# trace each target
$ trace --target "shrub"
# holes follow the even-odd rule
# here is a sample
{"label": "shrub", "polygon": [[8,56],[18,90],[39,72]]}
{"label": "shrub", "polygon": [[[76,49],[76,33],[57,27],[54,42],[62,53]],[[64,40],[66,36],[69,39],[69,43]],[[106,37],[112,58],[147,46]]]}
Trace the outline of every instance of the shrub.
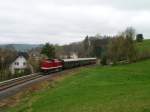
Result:
{"label": "shrub", "polygon": [[103,65],[107,65],[107,56],[105,54],[103,57],[102,55],[101,64]]}

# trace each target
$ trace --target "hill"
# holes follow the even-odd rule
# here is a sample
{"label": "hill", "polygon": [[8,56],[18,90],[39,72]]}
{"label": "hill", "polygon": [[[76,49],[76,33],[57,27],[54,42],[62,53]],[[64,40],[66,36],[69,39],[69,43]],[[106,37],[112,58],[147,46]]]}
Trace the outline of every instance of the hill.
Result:
{"label": "hill", "polygon": [[146,51],[144,50],[149,51],[150,51],[150,39],[146,40],[142,41],[144,42],[139,42],[138,41],[137,46],[140,51]]}
{"label": "hill", "polygon": [[25,51],[29,50],[33,48],[40,47],[42,47],[42,45],[30,44],[2,44],[4,45],[0,45],[0,47],[5,48],[13,48],[17,50],[18,51]]}
{"label": "hill", "polygon": [[150,60],[144,61],[132,64],[114,66],[112,67],[98,67],[100,66],[89,68],[81,68],[78,72],[70,74],[70,76],[66,76],[62,79],[57,79],[56,82],[58,83],[53,83],[53,87],[49,84],[48,88],[35,93],[31,93],[24,98],[21,103],[16,106],[9,109],[8,112],[20,112],[24,111],[41,112],[149,112],[150,110],[150,70],[149,68],[150,64]]}

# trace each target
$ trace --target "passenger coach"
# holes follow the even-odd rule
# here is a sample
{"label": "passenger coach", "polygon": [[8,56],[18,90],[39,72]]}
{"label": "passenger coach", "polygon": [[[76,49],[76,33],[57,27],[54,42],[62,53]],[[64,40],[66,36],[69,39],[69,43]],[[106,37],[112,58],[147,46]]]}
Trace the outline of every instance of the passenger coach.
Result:
{"label": "passenger coach", "polygon": [[63,65],[64,69],[71,68],[75,67],[88,65],[93,64],[97,63],[96,62],[96,58],[79,58],[77,59],[64,59],[63,62],[64,64]]}

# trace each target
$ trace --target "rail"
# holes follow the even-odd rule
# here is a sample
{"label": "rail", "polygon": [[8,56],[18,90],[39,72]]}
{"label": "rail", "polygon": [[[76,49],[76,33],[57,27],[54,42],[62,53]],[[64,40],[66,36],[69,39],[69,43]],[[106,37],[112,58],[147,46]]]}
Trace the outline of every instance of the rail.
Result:
{"label": "rail", "polygon": [[29,75],[25,76],[24,76],[17,78],[11,79],[6,81],[0,82],[0,91],[2,91],[11,87],[24,83],[28,81],[36,79],[41,77],[43,76],[39,74],[41,73],[36,73],[34,74]]}

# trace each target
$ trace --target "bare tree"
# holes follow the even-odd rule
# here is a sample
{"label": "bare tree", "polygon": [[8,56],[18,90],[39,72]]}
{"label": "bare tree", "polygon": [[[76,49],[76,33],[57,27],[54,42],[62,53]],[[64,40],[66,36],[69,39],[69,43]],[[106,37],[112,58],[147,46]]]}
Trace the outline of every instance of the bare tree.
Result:
{"label": "bare tree", "polygon": [[136,56],[135,42],[134,41],[135,35],[135,31],[134,29],[130,27],[131,28],[128,28],[123,32],[114,38],[112,38],[108,46],[108,56],[110,60],[114,63],[119,62],[117,61],[127,60],[129,63],[135,60]]}

